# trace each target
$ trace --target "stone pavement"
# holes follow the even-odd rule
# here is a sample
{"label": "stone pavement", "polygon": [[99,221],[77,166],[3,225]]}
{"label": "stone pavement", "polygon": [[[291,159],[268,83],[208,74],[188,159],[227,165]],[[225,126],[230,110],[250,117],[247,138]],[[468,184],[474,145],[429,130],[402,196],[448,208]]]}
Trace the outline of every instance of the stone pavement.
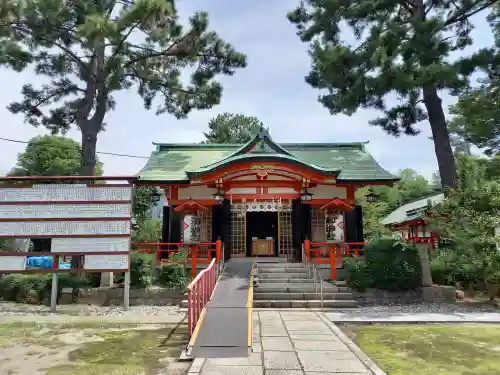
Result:
{"label": "stone pavement", "polygon": [[253,353],[246,358],[221,358],[213,359],[195,358],[189,371],[189,375],[309,375],[386,375],[364,353],[321,313],[309,311],[262,311],[253,313]]}

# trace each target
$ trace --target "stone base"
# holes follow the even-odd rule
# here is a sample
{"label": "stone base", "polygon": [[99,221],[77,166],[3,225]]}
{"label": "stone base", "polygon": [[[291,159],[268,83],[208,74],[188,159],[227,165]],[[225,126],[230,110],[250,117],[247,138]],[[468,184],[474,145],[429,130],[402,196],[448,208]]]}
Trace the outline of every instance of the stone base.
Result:
{"label": "stone base", "polygon": [[[163,306],[180,305],[181,301],[185,298],[182,291],[175,289],[171,289],[154,286],[146,289],[140,289],[130,288],[130,305],[150,305]],[[82,290],[76,302],[82,304],[105,306],[116,305],[123,305],[123,287],[117,286],[107,288],[101,287]],[[61,290],[60,304],[71,304],[71,288]]]}
{"label": "stone base", "polygon": [[456,302],[456,288],[450,286],[436,285],[431,286],[422,288],[422,297],[423,301],[432,302]]}

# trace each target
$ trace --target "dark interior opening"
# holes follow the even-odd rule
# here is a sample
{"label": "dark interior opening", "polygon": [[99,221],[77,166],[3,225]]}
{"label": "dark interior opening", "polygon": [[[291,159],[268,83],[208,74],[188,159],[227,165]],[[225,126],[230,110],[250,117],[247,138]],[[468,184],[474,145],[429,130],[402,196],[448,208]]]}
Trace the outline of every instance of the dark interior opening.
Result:
{"label": "dark interior opening", "polygon": [[263,239],[271,236],[274,240],[274,256],[278,256],[278,212],[246,212],[246,256],[252,256],[252,238]]}

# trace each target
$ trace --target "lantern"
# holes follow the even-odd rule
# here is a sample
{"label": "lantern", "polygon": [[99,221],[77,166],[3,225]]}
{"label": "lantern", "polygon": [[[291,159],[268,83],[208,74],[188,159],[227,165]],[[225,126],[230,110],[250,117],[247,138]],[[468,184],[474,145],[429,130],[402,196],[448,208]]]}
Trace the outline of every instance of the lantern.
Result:
{"label": "lantern", "polygon": [[195,244],[200,242],[201,234],[201,217],[193,213],[185,213],[183,220],[183,242],[186,244]]}

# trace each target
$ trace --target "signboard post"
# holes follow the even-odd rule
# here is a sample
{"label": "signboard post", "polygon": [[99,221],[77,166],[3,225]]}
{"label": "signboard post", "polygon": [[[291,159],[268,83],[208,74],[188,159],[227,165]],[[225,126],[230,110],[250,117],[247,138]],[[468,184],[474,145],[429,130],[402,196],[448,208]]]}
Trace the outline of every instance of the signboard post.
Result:
{"label": "signboard post", "polygon": [[[113,177],[95,177],[65,176],[63,177],[40,177],[44,182],[52,180],[56,182],[62,180],[67,183],[36,184],[38,178],[2,178],[3,181],[13,180],[25,183],[5,184],[0,185],[0,238],[10,238],[51,239],[50,247],[41,252],[0,252],[0,273],[48,272],[52,273],[51,310],[54,311],[57,303],[58,286],[57,273],[62,272],[80,273],[85,272],[125,272],[124,299],[124,307],[129,308],[130,268],[130,246],[133,186],[131,182],[135,178]],[[70,268],[64,261],[69,256],[84,256],[82,268]],[[70,184],[67,180],[128,181],[121,184],[110,183],[80,184]],[[33,267],[31,259],[42,257],[52,262],[50,267]]]}

